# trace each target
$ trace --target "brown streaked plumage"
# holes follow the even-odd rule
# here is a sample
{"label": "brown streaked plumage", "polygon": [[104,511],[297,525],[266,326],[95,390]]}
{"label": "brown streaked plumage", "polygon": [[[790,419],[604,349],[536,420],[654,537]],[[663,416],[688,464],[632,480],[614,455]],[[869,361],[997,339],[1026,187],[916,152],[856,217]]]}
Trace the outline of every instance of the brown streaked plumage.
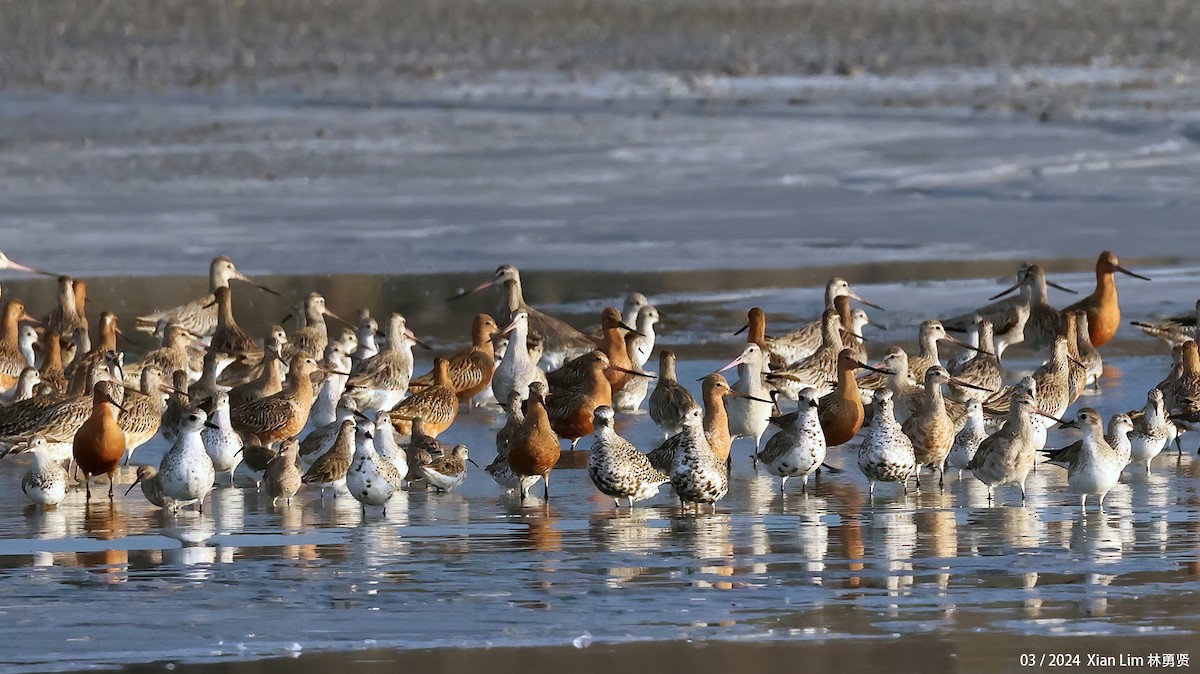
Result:
{"label": "brown streaked plumage", "polygon": [[244,435],[255,439],[257,444],[268,446],[298,434],[305,427],[315,395],[311,375],[320,368],[314,358],[298,355],[292,359],[284,389],[273,395],[241,405],[231,410],[231,422],[234,429]]}
{"label": "brown streaked plumage", "polygon": [[264,473],[263,481],[274,505],[281,497],[285,502],[290,504],[292,498],[298,491],[302,483],[302,474],[300,470],[298,457],[299,445],[297,439],[293,437],[284,441],[281,446],[281,452],[267,463]]}
{"label": "brown streaked plumage", "polygon": [[[758,399],[734,390],[729,384],[725,377],[718,373],[711,373],[704,378],[702,383],[703,417],[703,431],[711,449],[722,463],[728,463],[731,449],[732,439],[729,428],[729,422],[724,401],[727,396],[734,396],[754,400]],[[683,439],[682,422],[679,433],[672,435],[648,454],[651,464],[655,469],[665,472],[669,471]],[[684,414],[697,405],[693,401]]]}
{"label": "brown streaked plumage", "polygon": [[768,378],[779,391],[791,399],[797,399],[799,391],[810,386],[823,395],[831,391],[837,372],[838,355],[844,347],[841,337],[841,320],[835,308],[827,308],[822,315],[822,345],[813,354],[791,367],[781,370]]}
{"label": "brown streaked plumage", "polygon": [[[510,469],[519,477],[541,476],[544,482],[544,497],[549,498],[549,475],[561,455],[560,440],[553,429],[542,397],[532,390],[526,404],[524,422],[515,430],[510,440],[508,458]],[[527,498],[527,487],[525,482],[521,480],[520,486],[522,499]]]}
{"label": "brown streaked plumage", "polygon": [[302,355],[315,360],[320,359],[323,355],[329,339],[326,317],[331,318],[352,328],[348,323],[326,308],[326,299],[318,293],[313,292],[306,298],[303,310],[304,314],[305,326],[295,332],[290,340],[284,347],[284,356],[289,359],[296,355]]}
{"label": "brown streaked plumage", "polygon": [[86,284],[81,280],[75,280],[68,276],[59,276],[58,283],[57,306],[42,320],[47,330],[61,336],[71,336],[77,328],[89,329],[85,313],[86,293]]}
{"label": "brown streaked plumage", "polygon": [[284,361],[271,350],[263,360],[261,372],[255,379],[233,387],[229,391],[231,407],[236,407],[277,394],[283,390],[286,377]]}
{"label": "brown streaked plumage", "polygon": [[[475,396],[489,387],[495,367],[495,354],[492,336],[500,330],[494,319],[486,314],[479,314],[474,318],[472,326],[472,346],[451,356],[450,361],[450,378],[457,397],[460,402],[468,402]],[[410,382],[410,388],[415,389],[433,384],[433,373],[430,372]]]}
{"label": "brown streaked plumage", "polygon": [[0,318],[0,390],[6,391],[10,389],[16,384],[20,373],[27,365],[19,347],[19,322],[24,321],[37,322],[26,311],[24,304],[19,300],[10,300],[4,304],[3,314]]}
{"label": "brown streaked plumage", "polygon": [[[73,388],[68,383],[64,370],[62,356],[62,343],[60,335],[47,329],[43,332],[42,343],[43,361],[39,371],[42,381],[54,387],[57,392],[66,393]],[[84,382],[82,376],[80,381],[81,387]],[[81,374],[86,370],[80,370]]]}
{"label": "brown streaked plumage", "polygon": [[302,482],[306,484],[312,483],[322,485],[322,492],[326,486],[336,486],[339,482],[344,481],[352,461],[355,445],[356,423],[352,417],[342,422],[337,436],[331,448],[317,459],[302,477]]}
{"label": "brown streaked plumage", "polygon": [[[822,345],[822,318],[818,319],[773,340],[773,356],[781,359],[788,365],[795,364],[811,355]],[[848,282],[840,277],[834,277],[827,282],[824,295],[825,303],[823,308],[838,308],[835,303],[838,297],[845,296],[868,306],[882,310],[880,306],[868,302],[850,290]]]}
{"label": "brown streaked plumage", "polygon": [[162,346],[145,354],[140,360],[126,368],[126,377],[140,377],[140,373],[143,368],[149,366],[155,366],[161,372],[172,372],[179,371],[190,372],[190,358],[189,347],[196,341],[183,327],[176,325],[169,325],[164,332]]}
{"label": "brown streaked plumage", "polygon": [[1092,294],[1065,308],[1064,311],[1081,310],[1087,314],[1092,345],[1098,348],[1104,346],[1115,336],[1120,324],[1120,311],[1114,273],[1118,272],[1137,278],[1149,281],[1149,278],[1133,272],[1121,266],[1116,255],[1110,251],[1103,251],[1097,260],[1095,268],[1096,278],[1096,287]]}
{"label": "brown streaked plumage", "polygon": [[139,330],[154,332],[160,320],[181,325],[192,334],[204,337],[211,336],[217,327],[217,311],[213,303],[217,288],[228,286],[230,281],[234,279],[245,281],[265,291],[278,296],[277,292],[255,282],[237,270],[233,262],[227,256],[220,256],[211,261],[209,273],[209,294],[179,306],[137,318],[136,323]]}
{"label": "brown streaked plumage", "polygon": [[96,338],[90,343],[90,348],[82,352],[70,363],[70,367],[66,369],[66,373],[70,380],[69,389],[74,390],[83,390],[88,370],[92,364],[103,361],[106,353],[118,351],[117,337],[122,334],[115,314],[106,310],[100,314],[96,329]]}
{"label": "brown streaked plumage", "polygon": [[674,352],[667,350],[661,350],[659,360],[659,377],[650,396],[648,407],[650,417],[662,430],[664,439],[678,433],[682,430],[683,417],[696,402],[693,395],[677,380],[676,367],[677,358]]}
{"label": "brown streaked plumage", "polygon": [[217,351],[230,353],[249,352],[257,350],[259,346],[256,340],[239,327],[233,315],[233,309],[231,289],[227,286],[216,289],[214,294],[217,311],[217,325],[208,348]]}
{"label": "brown streaked plumage", "polygon": [[412,435],[412,417],[421,417],[424,421],[426,433],[435,438],[452,425],[458,415],[458,401],[450,377],[449,360],[439,357],[434,362],[434,383],[396,405],[393,409],[392,420],[394,428],[401,436]]}
{"label": "brown streaked plumage", "polygon": [[166,406],[164,395],[165,386],[160,372],[153,366],[143,369],[140,381],[140,391],[127,390],[122,405],[123,409],[118,418],[118,423],[125,436],[125,443],[127,452],[126,459],[139,447],[154,437],[158,432]]}
{"label": "brown streaked plumage", "polygon": [[111,382],[97,382],[93,389],[93,403],[91,413],[75,434],[72,445],[75,463],[83,474],[88,500],[90,500],[90,477],[98,475],[107,475],[109,479],[109,499],[113,499],[113,486],[116,471],[125,453],[125,436],[118,424],[119,407],[114,396],[116,386]]}

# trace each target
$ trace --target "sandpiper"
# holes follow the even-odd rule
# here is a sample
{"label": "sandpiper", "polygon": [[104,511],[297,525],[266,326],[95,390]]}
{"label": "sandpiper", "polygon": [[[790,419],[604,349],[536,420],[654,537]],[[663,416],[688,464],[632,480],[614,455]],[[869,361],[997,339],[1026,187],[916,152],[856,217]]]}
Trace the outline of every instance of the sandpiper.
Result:
{"label": "sandpiper", "polygon": [[[642,307],[637,315],[636,332],[626,333],[626,348],[635,370],[642,371],[653,349],[656,337],[654,326],[659,320],[659,314],[655,307],[648,305]],[[631,377],[620,390],[614,392],[614,409],[623,412],[637,412],[649,391],[649,378]]]}
{"label": "sandpiper", "polygon": [[32,465],[21,479],[21,490],[33,503],[46,507],[55,507],[65,499],[68,481],[68,477],[61,465],[50,456],[45,438],[36,434],[26,444],[22,451],[33,454]]}
{"label": "sandpiper", "polygon": [[477,465],[469,458],[467,445],[460,444],[455,446],[440,456],[423,456],[420,465],[420,473],[425,482],[439,492],[449,492],[461,485],[467,477],[467,464]]}
{"label": "sandpiper", "polygon": [[365,507],[383,507],[386,514],[386,504],[402,486],[402,480],[391,463],[381,460],[375,450],[373,440],[374,427],[364,424],[356,429],[356,440],[354,453],[345,477],[346,486],[353,497]]}
{"label": "sandpiper", "polygon": [[214,488],[215,472],[213,462],[205,448],[201,433],[208,422],[207,415],[201,410],[197,409],[185,416],[177,438],[171,448],[163,457],[158,469],[158,479],[164,495],[173,500],[172,510],[178,511],[181,507],[196,502],[199,512],[203,514],[203,500]]}
{"label": "sandpiper", "polygon": [[234,429],[245,436],[253,438],[257,444],[269,447],[289,437],[297,435],[306,424],[314,397],[313,387],[310,376],[313,372],[322,369],[313,358],[298,355],[292,359],[285,388],[277,394],[241,405],[231,409],[231,422]]}
{"label": "sandpiper", "polygon": [[1162,390],[1155,388],[1148,391],[1146,404],[1140,413],[1131,413],[1135,427],[1129,435],[1131,453],[1130,460],[1133,465],[1144,466],[1146,473],[1150,473],[1150,466],[1153,459],[1161,453],[1167,444],[1170,424],[1167,419]]}
{"label": "sandpiper", "polygon": [[893,394],[890,389],[882,388],[876,390],[873,396],[874,408],[872,418],[858,450],[857,465],[869,481],[869,495],[873,496],[876,481],[900,482],[907,494],[907,480],[914,470],[916,461],[912,443],[903,432],[900,424],[896,421],[892,404]]}
{"label": "sandpiper", "polygon": [[997,391],[1004,385],[1000,360],[995,354],[993,327],[990,321],[981,318],[975,329],[978,339],[977,347],[974,351],[974,356],[949,372],[957,379],[971,384],[979,388],[959,386],[951,382],[950,389],[956,399],[963,401],[973,399],[984,400],[989,392]]}
{"label": "sandpiper", "polygon": [[268,496],[272,499],[272,506],[282,499],[289,504],[302,485],[302,472],[299,465],[299,443],[295,437],[286,439],[282,444],[280,453],[269,461],[264,472],[263,480],[266,484]]}
{"label": "sandpiper", "polygon": [[[392,464],[402,481],[408,477],[409,465],[406,450],[400,447],[391,417],[391,412],[387,410],[378,410],[374,420],[374,431],[373,438],[376,451],[381,459]],[[368,421],[364,417],[362,421]]]}
{"label": "sandpiper", "polygon": [[168,389],[163,382],[161,374],[156,367],[151,366],[142,370],[140,390],[126,390],[122,404],[123,410],[118,419],[118,423],[125,435],[126,451],[125,460],[126,464],[137,449],[158,434],[166,404],[164,393]]}
{"label": "sandpiper", "polygon": [[822,317],[822,346],[811,355],[793,366],[768,375],[767,378],[778,391],[790,399],[796,400],[801,389],[808,387],[816,389],[820,395],[825,395],[832,391],[837,374],[838,355],[844,347],[841,336],[841,323],[836,309],[826,309]]}
{"label": "sandpiper", "polygon": [[1009,405],[1009,415],[1003,426],[981,442],[975,454],[966,467],[988,488],[988,501],[992,501],[994,487],[1013,483],[1020,488],[1023,504],[1026,497],[1025,482],[1035,460],[1034,434],[1032,414],[1044,414],[1035,410],[1035,402],[1031,395],[1019,391],[1014,393]]}
{"label": "sandpiper", "polygon": [[[1094,408],[1087,407],[1080,409],[1075,419],[1061,423],[1060,428],[1079,428],[1085,437],[1080,442],[1059,450],[1045,451],[1050,463],[1066,468],[1068,472],[1068,485],[1071,491],[1081,495],[1081,509],[1086,509],[1086,499],[1089,494],[1099,497],[1099,509],[1103,511],[1103,502],[1107,494],[1118,482],[1125,462],[1104,436],[1102,428],[1102,417]],[[1117,424],[1122,428],[1128,421],[1127,416],[1124,424]]]}
{"label": "sandpiper", "polygon": [[10,300],[4,304],[2,315],[0,319],[0,390],[8,391],[16,384],[20,373],[27,365],[24,356],[21,352],[19,340],[21,321],[38,322],[27,313],[24,304],[18,300]]}
{"label": "sandpiper", "polygon": [[[496,355],[492,338],[499,330],[493,318],[486,314],[479,314],[473,319],[471,335],[472,343],[470,347],[451,356],[449,360],[450,379],[457,397],[460,402],[469,404],[473,398],[491,386],[492,377],[496,366]],[[416,389],[433,384],[433,371],[409,382],[410,388]]]}
{"label": "sandpiper", "polygon": [[924,392],[922,399],[915,412],[903,422],[902,429],[912,442],[917,464],[915,471],[918,489],[920,485],[920,469],[928,465],[939,473],[939,487],[943,487],[946,459],[952,446],[956,431],[955,423],[947,409],[947,403],[942,394],[942,386],[950,382],[962,388],[977,388],[973,385],[954,378],[939,364],[926,369]]}
{"label": "sandpiper", "polygon": [[976,453],[981,443],[987,436],[983,411],[983,403],[977,399],[970,399],[966,405],[967,414],[965,426],[956,434],[947,458],[947,465],[958,469],[960,477]]}
{"label": "sandpiper", "polygon": [[649,416],[662,431],[664,439],[682,431],[682,418],[696,402],[692,394],[678,380],[676,372],[676,354],[668,350],[661,350],[659,357],[659,376],[649,400]]}
{"label": "sandpiper", "polygon": [[351,359],[346,352],[346,348],[340,341],[331,341],[326,348],[322,364],[329,371],[320,384],[310,414],[310,423],[316,428],[333,422],[336,418],[338,404],[345,392],[351,366]]}
{"label": "sandpiper", "polygon": [[85,312],[86,293],[84,282],[75,280],[68,276],[59,276],[58,281],[57,306],[42,320],[46,330],[61,336],[71,336],[76,329],[82,327],[86,332],[88,324]]}
{"label": "sandpiper", "polygon": [[216,290],[221,287],[227,287],[230,280],[236,279],[244,281],[265,291],[278,296],[277,292],[257,283],[237,270],[233,263],[228,257],[220,256],[212,261],[209,272],[209,294],[182,305],[137,318],[136,322],[138,329],[152,333],[160,321],[181,325],[191,333],[203,337],[211,336],[217,328],[217,310],[214,304]]}
{"label": "sandpiper", "polygon": [[356,434],[356,423],[354,418],[347,418],[341,422],[337,435],[330,449],[316,459],[304,474],[302,482],[306,484],[316,484],[320,486],[322,498],[324,498],[326,487],[334,490],[335,497],[338,488],[345,484],[346,476],[354,455]]}
{"label": "sandpiper", "polygon": [[[733,390],[723,376],[718,373],[711,373],[702,380],[702,395],[704,414],[703,426],[705,435],[710,447],[720,461],[728,465],[730,461],[731,438],[725,400],[728,396],[745,397],[742,393]],[[653,468],[668,474],[683,437],[682,431],[669,437],[657,448],[649,453],[648,457]],[[771,400],[750,398],[766,404],[772,404]]]}
{"label": "sandpiper", "polygon": [[318,293],[314,292],[309,294],[303,305],[302,316],[306,324],[294,333],[284,348],[283,353],[286,358],[301,355],[315,360],[321,358],[329,340],[329,333],[325,318],[331,318],[354,329],[350,325],[327,308],[325,298]]}
{"label": "sandpiper", "polygon": [[661,485],[671,482],[669,476],[653,468],[647,457],[628,441],[616,433],[613,425],[615,414],[613,408],[601,405],[594,410],[595,435],[588,461],[588,473],[593,483],[600,492],[613,499],[616,506],[620,508],[620,499],[625,498],[631,510],[635,502],[651,498],[657,494]]}
{"label": "sandpiper", "polygon": [[678,449],[675,453],[669,473],[670,481],[682,505],[693,503],[698,510],[702,504],[710,504],[715,512],[716,502],[725,496],[728,490],[728,468],[712,450],[705,436],[703,426],[703,412],[699,406],[693,406],[685,417]]}
{"label": "sandpiper", "polygon": [[449,360],[439,357],[434,360],[434,383],[402,401],[392,409],[392,420],[397,433],[403,436],[412,435],[411,418],[420,416],[424,421],[426,431],[431,437],[436,437],[452,425],[458,416],[458,402],[449,370]]}
{"label": "sandpiper", "polygon": [[1131,321],[1131,325],[1140,327],[1144,333],[1161,340],[1172,346],[1181,345],[1187,341],[1196,339],[1200,333],[1200,300],[1196,300],[1194,314],[1154,321]]}
{"label": "sandpiper", "polygon": [[150,465],[142,465],[137,468],[135,481],[130,486],[124,494],[128,495],[135,488],[140,486],[144,496],[151,504],[164,509],[175,509],[174,502],[163,491],[158,476],[158,469]]}
{"label": "sandpiper", "polygon": [[[510,392],[508,399],[504,405],[507,415],[506,423],[497,434],[495,441],[497,454],[495,458],[485,469],[495,482],[510,491],[519,488],[524,494],[541,479],[541,475],[516,476],[508,462],[511,436],[525,421],[520,393],[514,390]],[[542,384],[538,383],[531,387],[533,395],[543,396],[545,392]]]}
{"label": "sandpiper", "polygon": [[233,482],[235,469],[242,460],[243,440],[231,425],[231,413],[228,393],[221,392],[214,397],[211,404],[208,419],[201,432],[201,437],[204,447],[212,462],[215,471],[228,473],[231,486]]}
{"label": "sandpiper", "polygon": [[798,410],[771,420],[782,429],[769,439],[762,451],[757,454],[758,461],[770,473],[781,477],[780,492],[784,494],[787,479],[798,476],[802,482],[802,493],[806,493],[809,475],[821,467],[826,455],[826,440],[820,424],[816,389],[806,388],[799,393],[799,405]]}
{"label": "sandpiper", "polygon": [[[813,354],[822,344],[822,320],[818,319],[774,340],[773,346],[777,353],[791,365]],[[848,282],[841,277],[834,277],[826,283],[824,309],[834,307],[837,297],[844,296],[876,309],[883,310],[880,306],[868,302],[850,290]],[[785,345],[788,349],[785,354],[782,350]]]}
{"label": "sandpiper", "polygon": [[351,394],[359,404],[359,410],[365,413],[383,409],[391,409],[404,398],[414,371],[413,345],[416,341],[415,335],[407,327],[405,316],[398,313],[392,313],[387,324],[388,344],[377,355],[361,364],[359,373],[351,377],[346,384]]}
{"label": "sandpiper", "polygon": [[598,407],[612,404],[612,386],[607,377],[610,372],[617,371],[636,376],[652,376],[612,364],[602,351],[596,350],[576,359],[587,368],[589,376],[569,387],[553,389],[545,404],[554,431],[560,438],[571,440],[573,450],[580,437],[593,433],[594,411]]}
{"label": "sandpiper", "polygon": [[523,399],[528,397],[528,388],[530,383],[536,381],[547,382],[546,375],[535,362],[530,359],[528,349],[518,348],[528,340],[529,316],[527,311],[519,310],[514,313],[511,323],[501,332],[510,336],[510,347],[505,352],[493,375],[492,382],[492,390],[497,400],[506,400],[510,391],[515,390],[519,391]]}

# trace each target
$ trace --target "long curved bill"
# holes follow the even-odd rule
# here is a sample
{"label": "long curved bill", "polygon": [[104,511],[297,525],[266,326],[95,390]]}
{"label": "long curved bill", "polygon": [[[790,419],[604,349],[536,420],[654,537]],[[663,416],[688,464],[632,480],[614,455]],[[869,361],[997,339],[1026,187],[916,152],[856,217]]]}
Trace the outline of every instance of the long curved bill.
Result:
{"label": "long curved bill", "polygon": [[0,270],[11,270],[53,277],[57,277],[58,274],[33,267],[15,262],[9,258],[4,253],[0,252]]}
{"label": "long curved bill", "polygon": [[622,322],[619,322],[617,326],[639,336],[645,336],[644,334]]}
{"label": "long curved bill", "polygon": [[1142,280],[1151,281],[1150,278],[1134,272],[1120,265],[1114,265],[1114,269],[1117,271],[1132,277],[1137,278]]}
{"label": "long curved bill", "polygon": [[474,293],[494,286],[495,282],[494,280],[489,280],[471,289],[462,292],[447,299],[448,303],[457,300]]}
{"label": "long curved bill", "polygon": [[995,300],[1005,296],[1016,290],[1020,287],[1020,283],[1014,284],[1002,291],[988,298],[989,301]]}
{"label": "long curved bill", "polygon": [[656,375],[644,372],[637,371],[619,366],[610,364],[606,369],[616,371],[622,372],[636,376],[654,379],[658,377]]}
{"label": "long curved bill", "polygon": [[325,317],[330,318],[352,329],[357,329],[357,326],[354,325],[343,319],[331,311],[327,309],[322,312]]}
{"label": "long curved bill", "polygon": [[887,311],[883,307],[868,301],[863,298],[856,293],[852,292],[847,293],[850,298],[860,303],[878,310],[883,311]]}
{"label": "long curved bill", "polygon": [[103,401],[104,402],[111,404],[123,413],[127,413],[127,410],[119,403],[115,399],[110,396],[104,396]]}
{"label": "long curved bill", "polygon": [[973,389],[990,393],[995,393],[996,391],[988,388],[970,383],[962,380],[955,377],[951,377],[948,382],[960,387]]}
{"label": "long curved bill", "polygon": [[856,368],[866,369],[875,372],[888,375],[894,375],[897,373],[895,371],[883,368],[879,368],[862,362],[856,362]]}
{"label": "long curved bill", "polygon": [[740,328],[732,334],[735,336],[742,334],[742,333],[747,331],[749,327],[749,323],[747,323]]}
{"label": "long curved bill", "polygon": [[412,341],[418,346],[424,349],[429,351],[433,351],[432,347],[424,343],[416,337],[416,336],[411,330],[406,328],[405,331],[405,336]]}
{"label": "long curved bill", "polygon": [[942,339],[958,346],[981,353],[988,355],[996,355],[993,353],[969,344],[949,335],[945,335]]}
{"label": "long curved bill", "polygon": [[765,399],[753,396],[730,389],[728,389],[730,395],[732,395],[749,400],[761,402],[769,404],[774,404],[774,400]]}
{"label": "long curved bill", "polygon": [[132,491],[132,490],[140,484],[143,478],[138,477],[130,486],[125,493],[127,497]]}
{"label": "long curved bill", "polygon": [[261,284],[240,272],[236,272],[234,277],[255,287],[263,291],[276,296],[282,297],[281,294],[273,289]]}
{"label": "long curved bill", "polygon": [[[718,373],[723,372],[733,368],[741,364],[745,363],[745,355],[743,354],[737,357],[724,366],[715,371]],[[702,382],[703,378],[697,380]]]}
{"label": "long curved bill", "polygon": [[[1047,280],[1047,285],[1056,289],[1066,292],[1070,294],[1079,294],[1078,291],[1054,282]],[[1144,276],[1139,278],[1145,278]]]}

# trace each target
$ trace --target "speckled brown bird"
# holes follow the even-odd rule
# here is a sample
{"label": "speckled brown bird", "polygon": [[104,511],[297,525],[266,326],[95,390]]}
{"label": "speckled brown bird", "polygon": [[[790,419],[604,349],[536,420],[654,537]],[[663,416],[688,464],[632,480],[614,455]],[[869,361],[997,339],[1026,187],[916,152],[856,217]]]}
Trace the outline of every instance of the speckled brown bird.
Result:
{"label": "speckled brown bird", "polygon": [[[450,378],[458,400],[467,403],[475,396],[489,387],[495,367],[495,352],[492,338],[499,330],[495,320],[487,314],[479,314],[474,318],[472,326],[472,346],[451,356],[450,361]],[[410,382],[410,389],[417,390],[433,383],[433,373],[430,372]]]}
{"label": "speckled brown bird", "polygon": [[314,358],[298,355],[292,359],[284,388],[279,393],[240,405],[230,411],[233,428],[256,443],[268,447],[300,433],[306,424],[315,395],[311,377],[312,373],[321,369]]}
{"label": "speckled brown bird", "polygon": [[2,317],[0,317],[0,391],[9,391],[16,383],[21,371],[28,365],[20,350],[19,341],[20,321],[38,322],[28,314],[23,303],[19,300],[10,300],[4,304]]}
{"label": "speckled brown bird", "polygon": [[412,435],[412,417],[423,417],[426,432],[432,437],[436,437],[452,425],[458,415],[458,402],[450,375],[450,361],[440,357],[434,360],[434,383],[396,405],[393,409],[392,419],[395,430],[402,436]]}

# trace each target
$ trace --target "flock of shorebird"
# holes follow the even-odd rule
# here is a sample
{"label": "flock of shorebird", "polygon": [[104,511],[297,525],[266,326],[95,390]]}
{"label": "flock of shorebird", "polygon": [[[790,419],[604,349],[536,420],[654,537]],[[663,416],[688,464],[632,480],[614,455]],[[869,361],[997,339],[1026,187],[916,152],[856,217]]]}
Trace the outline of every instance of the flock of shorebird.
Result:
{"label": "flock of shorebird", "polygon": [[[644,371],[654,348],[659,313],[642,294],[630,293],[622,309],[605,308],[597,335],[589,335],[525,304],[517,268],[501,265],[491,279],[453,299],[495,286],[502,296],[497,314],[474,317],[469,348],[434,360],[432,372],[414,377],[414,347],[424,347],[397,312],[380,324],[363,309],[352,325],[331,312],[317,292],[303,300],[302,325],[290,333],[276,324],[261,342],[243,331],[234,318],[230,282],[236,278],[273,293],[240,273],[226,256],[214,259],[208,296],[136,320],[136,326],[159,336],[162,346],[127,364],[117,344],[117,316],[103,311],[90,334],[84,281],[59,275],[57,305],[39,322],[17,298],[4,301],[0,323],[0,386],[10,399],[0,407],[0,443],[5,453],[31,453],[34,460],[20,487],[32,501],[49,507],[63,501],[74,474],[90,499],[92,477],[108,476],[110,500],[117,470],[136,449],[160,433],[172,445],[157,466],[140,465],[135,483],[151,503],[175,510],[193,502],[200,508],[222,473],[248,475],[275,500],[290,501],[304,484],[348,492],[365,506],[384,508],[396,492],[421,486],[448,492],[464,482],[470,459],[465,445],[450,446],[436,439],[456,420],[460,406],[499,404],[508,417],[496,436],[496,457],[485,470],[502,486],[524,498],[540,479],[545,497],[563,445],[592,435],[587,473],[600,492],[631,507],[669,483],[681,504],[714,506],[728,492],[731,444],[740,437],[755,441],[754,463],[774,475],[804,483],[824,465],[827,449],[858,440],[857,464],[870,483],[921,481],[922,469],[968,471],[988,486],[1015,485],[1022,491],[1040,450],[1050,462],[1066,467],[1070,491],[1101,502],[1130,463],[1143,469],[1200,416],[1200,355],[1196,348],[1197,316],[1137,325],[1174,346],[1175,362],[1167,378],[1148,394],[1145,408],[1105,420],[1089,406],[1063,421],[1067,409],[1103,372],[1099,349],[1112,339],[1121,323],[1114,274],[1146,278],[1123,268],[1111,252],[1097,259],[1095,292],[1061,311],[1047,301],[1049,281],[1038,264],[1021,265],[1011,296],[954,318],[921,322],[918,354],[893,346],[876,365],[868,364],[861,331],[870,319],[852,300],[873,308],[838,277],[825,286],[825,311],[819,319],[781,336],[768,336],[766,314],[755,307],[748,314],[746,347],[732,362],[702,379],[700,401],[676,378],[676,354],[660,349],[657,376]],[[663,444],[646,454],[616,433],[615,414],[636,412],[648,398],[648,415],[663,432]],[[1007,348],[1019,344],[1049,356],[1034,373],[1006,386],[1001,359]],[[1082,440],[1064,449],[1045,450],[1047,431],[1053,424],[1081,429]],[[940,356],[939,342],[955,343],[964,349],[948,364]],[[49,274],[15,262],[0,253],[0,269]],[[326,318],[345,324],[339,335],[330,331]],[[731,385],[721,373],[736,367],[738,379]],[[771,423],[780,430],[762,443]]]}

